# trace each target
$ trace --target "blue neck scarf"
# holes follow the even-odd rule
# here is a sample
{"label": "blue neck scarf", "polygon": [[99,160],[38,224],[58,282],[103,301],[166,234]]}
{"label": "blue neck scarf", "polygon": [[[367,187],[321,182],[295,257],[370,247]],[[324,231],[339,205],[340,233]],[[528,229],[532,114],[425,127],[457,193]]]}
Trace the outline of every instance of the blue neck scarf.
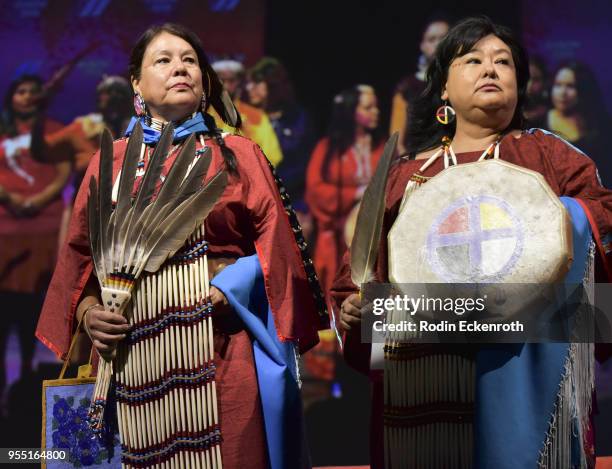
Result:
{"label": "blue neck scarf", "polygon": [[[186,139],[190,134],[198,132],[205,132],[209,131],[200,112],[197,112],[194,117],[191,118],[184,121],[175,127],[173,143],[179,142]],[[132,118],[125,133],[126,138],[130,136],[136,122],[140,122],[143,129],[144,143],[147,144],[156,144],[159,140],[161,136],[161,132],[154,129],[146,123],[146,117],[132,117]]]}

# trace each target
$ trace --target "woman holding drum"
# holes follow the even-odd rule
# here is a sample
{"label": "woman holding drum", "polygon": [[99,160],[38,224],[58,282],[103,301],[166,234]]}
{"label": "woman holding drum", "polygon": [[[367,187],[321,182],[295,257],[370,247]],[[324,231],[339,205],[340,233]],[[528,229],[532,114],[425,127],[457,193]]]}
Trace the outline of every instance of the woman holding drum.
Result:
{"label": "woman holding drum", "polygon": [[[592,234],[591,261],[578,265],[580,281],[593,265],[596,277],[608,275],[611,268],[612,192],[600,184],[596,166],[585,154],[553,134],[537,129],[525,130],[522,116],[529,73],[526,53],[509,30],[482,17],[466,19],[453,27],[439,46],[429,70],[426,90],[414,106],[408,137],[409,153],[392,166],[386,188],[386,203],[380,247],[375,268],[376,282],[398,282],[393,269],[400,263],[415,272],[432,259],[432,270],[438,273],[439,282],[487,282],[504,281],[502,273],[486,272],[488,259],[505,253],[483,234],[476,243],[469,233],[487,231],[485,216],[492,211],[459,206],[456,211],[436,225],[413,220],[404,231],[411,233],[425,223],[425,230],[435,226],[448,245],[437,244],[433,251],[425,244],[412,261],[394,258],[391,230],[424,187],[433,185],[438,172],[481,160],[500,160],[541,174],[554,197],[570,197],[574,229],[582,219]],[[502,344],[495,347],[421,344],[403,346],[394,356],[395,363],[402,362],[404,402],[392,401],[397,383],[373,372],[372,467],[537,467],[582,467],[595,465],[590,421],[594,350],[592,344]],[[346,261],[332,289],[344,331],[344,357],[355,367],[368,373],[371,345],[361,343],[361,301],[350,275],[350,267]],[[476,262],[477,275],[460,279],[463,262]],[[472,179],[452,181],[459,185],[458,194],[467,195],[472,188]],[[501,194],[514,184],[509,180],[500,180],[495,183]],[[452,239],[465,239],[464,245]],[[426,257],[435,251],[435,259]],[[538,216],[546,221],[547,213]]]}

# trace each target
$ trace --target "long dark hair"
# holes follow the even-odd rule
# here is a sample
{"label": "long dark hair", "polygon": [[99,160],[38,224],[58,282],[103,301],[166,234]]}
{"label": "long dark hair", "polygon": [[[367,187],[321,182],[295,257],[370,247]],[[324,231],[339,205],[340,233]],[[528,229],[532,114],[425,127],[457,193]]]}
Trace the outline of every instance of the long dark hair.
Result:
{"label": "long dark hair", "polygon": [[427,71],[427,86],[419,98],[415,100],[411,110],[405,145],[411,155],[437,147],[444,136],[453,137],[455,132],[455,123],[444,125],[439,124],[435,117],[436,110],[443,104],[441,97],[442,91],[448,77],[448,72],[451,62],[456,58],[469,53],[477,42],[488,35],[493,35],[499,38],[510,48],[515,66],[516,72],[518,95],[517,105],[509,128],[516,129],[524,127],[523,108],[525,104],[527,83],[529,79],[529,71],[527,53],[509,28],[495,24],[486,16],[463,19],[451,29],[443,41],[438,45],[434,58]]}
{"label": "long dark hair", "polygon": [[266,82],[268,93],[264,110],[269,113],[279,111],[285,111],[295,104],[295,96],[292,84],[290,80],[288,72],[282,63],[276,59],[271,57],[262,57],[248,72],[249,79],[257,83],[262,82]]}
{"label": "long dark hair", "polygon": [[[25,83],[35,83],[38,88],[42,91],[44,82],[38,75],[24,74],[19,77],[10,84],[8,89],[4,96],[3,109],[0,120],[0,133],[12,137],[17,136],[17,129],[15,119],[16,116],[13,107],[13,97],[18,87]],[[41,100],[37,107],[37,110],[35,114],[40,114],[44,107],[44,102]]]}
{"label": "long dark hair", "polygon": [[[224,90],[223,85],[212,67],[198,36],[190,30],[181,25],[173,23],[163,23],[165,24],[150,26],[140,37],[133,48],[130,57],[128,68],[130,79],[140,79],[143,58],[148,45],[160,34],[164,32],[178,37],[184,40],[192,46],[197,55],[199,64],[202,74],[203,87],[206,96],[205,121],[221,150],[228,171],[233,174],[237,174],[237,167],[235,154],[230,148],[226,146],[221,134],[221,130],[216,125],[213,118],[206,111],[211,105],[226,123],[230,123],[226,112],[222,96]],[[236,123],[231,123],[234,128],[240,128],[241,124],[240,114]]]}
{"label": "long dark hair", "polygon": [[609,123],[609,116],[605,109],[605,103],[601,89],[597,80],[591,69],[586,64],[573,60],[562,63],[556,70],[553,76],[553,86],[557,75],[561,70],[566,69],[570,70],[574,73],[577,96],[576,113],[582,117],[587,131],[599,131],[604,126]]}
{"label": "long dark hair", "polygon": [[[329,166],[334,155],[341,155],[347,151],[355,141],[356,133],[355,112],[358,105],[360,97],[366,87],[370,89],[369,85],[357,85],[344,90],[334,97],[330,123],[327,134],[329,139],[327,150],[324,159],[322,169],[323,178],[326,179],[328,175]],[[371,149],[375,148],[379,144],[383,137],[381,127],[379,126],[371,132],[372,136]]]}

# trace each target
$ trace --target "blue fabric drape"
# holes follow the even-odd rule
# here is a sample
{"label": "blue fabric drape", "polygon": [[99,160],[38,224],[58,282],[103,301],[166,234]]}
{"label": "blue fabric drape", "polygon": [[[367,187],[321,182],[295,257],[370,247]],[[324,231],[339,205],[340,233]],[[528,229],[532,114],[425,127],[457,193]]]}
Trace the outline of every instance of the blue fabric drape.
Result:
{"label": "blue fabric drape", "polygon": [[[535,468],[543,448],[563,374],[570,343],[550,343],[546,344],[513,344],[482,347],[477,354],[476,363],[475,436],[475,467],[500,469]],[[562,196],[561,200],[569,213],[572,221],[574,261],[564,283],[570,285],[582,284],[587,263],[592,234],[588,220],[580,204],[571,198]],[[572,446],[573,464],[579,464],[580,458],[578,435],[576,430]]]}
{"label": "blue fabric drape", "polygon": [[243,322],[252,339],[253,349],[263,413],[270,465],[271,469],[300,468],[310,467],[304,441],[302,406],[301,398],[296,376],[294,344],[287,342],[281,342],[278,338],[265,292],[262,269],[256,255],[238,259],[236,263],[228,266],[215,277],[211,283],[225,294],[228,301]]}

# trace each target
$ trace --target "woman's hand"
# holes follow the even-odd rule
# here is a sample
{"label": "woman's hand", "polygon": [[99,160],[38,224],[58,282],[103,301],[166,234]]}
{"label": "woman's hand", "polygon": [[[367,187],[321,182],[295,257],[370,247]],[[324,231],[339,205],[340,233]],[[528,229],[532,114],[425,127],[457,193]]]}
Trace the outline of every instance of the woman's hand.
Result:
{"label": "woman's hand", "polygon": [[130,328],[126,319],[123,315],[106,311],[101,305],[95,305],[86,311],[84,320],[85,330],[89,336],[93,345],[103,358],[107,360],[114,358],[116,350],[117,343],[125,338]]}
{"label": "woman's hand", "polygon": [[361,325],[362,311],[362,302],[359,294],[352,294],[345,299],[341,306],[340,321],[342,328],[349,333],[353,333],[359,330]]}
{"label": "woman's hand", "polygon": [[212,303],[215,312],[215,316],[225,316],[231,313],[232,309],[225,295],[220,290],[213,286],[210,286],[210,299]]}
{"label": "woman's hand", "polygon": [[44,204],[35,196],[34,197],[28,198],[23,202],[22,207],[22,214],[26,216],[32,216],[36,214],[43,208]]}
{"label": "woman's hand", "polygon": [[[223,334],[228,335],[234,334],[244,329],[244,324],[238,314],[237,314],[229,303],[223,292],[211,285],[210,292],[210,298],[213,305],[213,323],[215,328]],[[215,348],[218,348],[216,344]]]}
{"label": "woman's hand", "polygon": [[6,200],[8,207],[12,213],[18,216],[24,216],[26,207],[25,206],[26,198],[19,194],[15,193],[7,192]]}
{"label": "woman's hand", "polygon": [[9,194],[8,193],[4,187],[0,186],[0,203],[4,203],[8,202],[9,198]]}
{"label": "woman's hand", "polygon": [[24,217],[36,215],[45,204],[36,196],[27,198],[19,194],[7,192],[2,193],[0,189],[0,202],[5,202],[8,206],[8,207],[15,215]]}

